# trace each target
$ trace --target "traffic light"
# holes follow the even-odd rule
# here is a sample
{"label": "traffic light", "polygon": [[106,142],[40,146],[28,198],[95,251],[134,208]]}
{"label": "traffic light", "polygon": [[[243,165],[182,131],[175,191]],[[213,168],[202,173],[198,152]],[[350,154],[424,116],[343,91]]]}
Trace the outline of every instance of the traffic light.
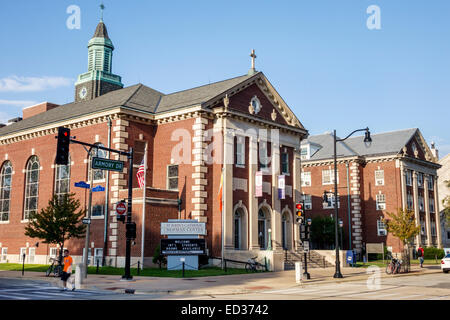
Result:
{"label": "traffic light", "polygon": [[135,222],[131,222],[126,224],[126,238],[129,239],[136,239],[136,224]]}
{"label": "traffic light", "polygon": [[296,213],[297,217],[296,219],[297,223],[302,223],[304,219],[304,207],[303,202],[300,202],[296,204]]}
{"label": "traffic light", "polygon": [[121,222],[125,223],[126,216],[125,214],[119,215],[119,214],[117,216],[116,215],[117,221],[121,221]]}
{"label": "traffic light", "polygon": [[57,144],[56,165],[68,165],[69,154],[70,136],[70,130],[69,128],[59,127],[58,129]]}

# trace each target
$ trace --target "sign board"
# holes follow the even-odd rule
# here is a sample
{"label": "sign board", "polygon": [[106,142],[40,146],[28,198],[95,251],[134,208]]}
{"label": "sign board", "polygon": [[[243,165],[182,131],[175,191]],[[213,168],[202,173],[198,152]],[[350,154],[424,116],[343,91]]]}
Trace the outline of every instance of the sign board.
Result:
{"label": "sign board", "polygon": [[195,238],[197,239],[161,239],[161,254],[166,255],[201,255],[206,254],[206,246],[205,239],[201,239]]}
{"label": "sign board", "polygon": [[257,171],[255,175],[255,197],[262,197],[263,191],[263,178],[262,171]]}
{"label": "sign board", "polygon": [[83,220],[82,218],[82,223],[85,224],[91,224],[91,219],[85,218]]}
{"label": "sign board", "polygon": [[124,162],[120,161],[106,159],[102,158],[94,157],[92,160],[92,168],[94,169],[98,169],[111,171],[115,171],[122,172],[124,167]]}
{"label": "sign board", "polygon": [[169,222],[167,223],[161,223],[161,235],[206,235],[206,223],[191,223],[175,222],[171,223]]}
{"label": "sign board", "polygon": [[278,178],[278,199],[285,199],[285,175],[279,175]]}
{"label": "sign board", "polygon": [[105,188],[99,185],[99,186],[96,187],[92,189],[92,192],[104,192],[105,190]]}
{"label": "sign board", "polygon": [[309,252],[310,246],[309,241],[303,241],[303,248],[304,252]]}
{"label": "sign board", "polygon": [[89,189],[90,187],[90,185],[83,181],[79,181],[81,182],[77,182],[73,185],[76,187],[80,188]]}
{"label": "sign board", "polygon": [[126,213],[127,211],[127,207],[125,203],[123,202],[119,202],[118,204],[117,202],[116,209],[116,213],[120,215],[122,215]]}
{"label": "sign board", "polygon": [[366,246],[366,252],[369,253],[376,253],[383,254],[384,252],[384,244],[382,243],[367,243]]}

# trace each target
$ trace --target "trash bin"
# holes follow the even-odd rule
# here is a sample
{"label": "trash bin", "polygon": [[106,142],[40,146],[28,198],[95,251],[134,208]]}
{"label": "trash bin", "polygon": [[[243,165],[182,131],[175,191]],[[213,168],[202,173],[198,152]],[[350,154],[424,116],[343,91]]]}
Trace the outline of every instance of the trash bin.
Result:
{"label": "trash bin", "polygon": [[353,267],[356,263],[356,255],[355,251],[351,250],[349,250],[348,252],[347,250],[346,258],[347,264],[351,265]]}

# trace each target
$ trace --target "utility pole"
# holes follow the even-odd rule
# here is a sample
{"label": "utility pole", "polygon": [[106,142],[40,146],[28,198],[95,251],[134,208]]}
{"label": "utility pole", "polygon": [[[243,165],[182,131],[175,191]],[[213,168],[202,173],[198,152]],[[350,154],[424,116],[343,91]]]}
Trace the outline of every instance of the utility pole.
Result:
{"label": "utility pole", "polygon": [[86,228],[85,246],[83,254],[84,276],[84,278],[87,278],[88,262],[88,254],[90,238],[90,224],[92,205],[92,197],[93,179],[92,158],[92,152],[89,152],[89,171],[90,175],[89,188],[89,196],[88,205],[87,218],[89,221]]}

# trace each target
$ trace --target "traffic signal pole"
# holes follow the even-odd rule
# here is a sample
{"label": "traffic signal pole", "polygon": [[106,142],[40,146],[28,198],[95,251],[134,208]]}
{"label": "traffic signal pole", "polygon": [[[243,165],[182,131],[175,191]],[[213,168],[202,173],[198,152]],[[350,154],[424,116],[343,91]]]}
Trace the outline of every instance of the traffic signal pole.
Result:
{"label": "traffic signal pole", "polygon": [[128,186],[129,184],[128,193],[128,207],[126,227],[126,248],[125,269],[125,273],[122,277],[123,280],[132,280],[133,278],[130,272],[131,258],[131,246],[132,236],[130,230],[132,227],[132,214],[131,216],[132,208],[132,194],[133,172],[133,166],[134,152],[133,148],[130,148],[130,152],[128,157],[129,161],[129,167]]}

